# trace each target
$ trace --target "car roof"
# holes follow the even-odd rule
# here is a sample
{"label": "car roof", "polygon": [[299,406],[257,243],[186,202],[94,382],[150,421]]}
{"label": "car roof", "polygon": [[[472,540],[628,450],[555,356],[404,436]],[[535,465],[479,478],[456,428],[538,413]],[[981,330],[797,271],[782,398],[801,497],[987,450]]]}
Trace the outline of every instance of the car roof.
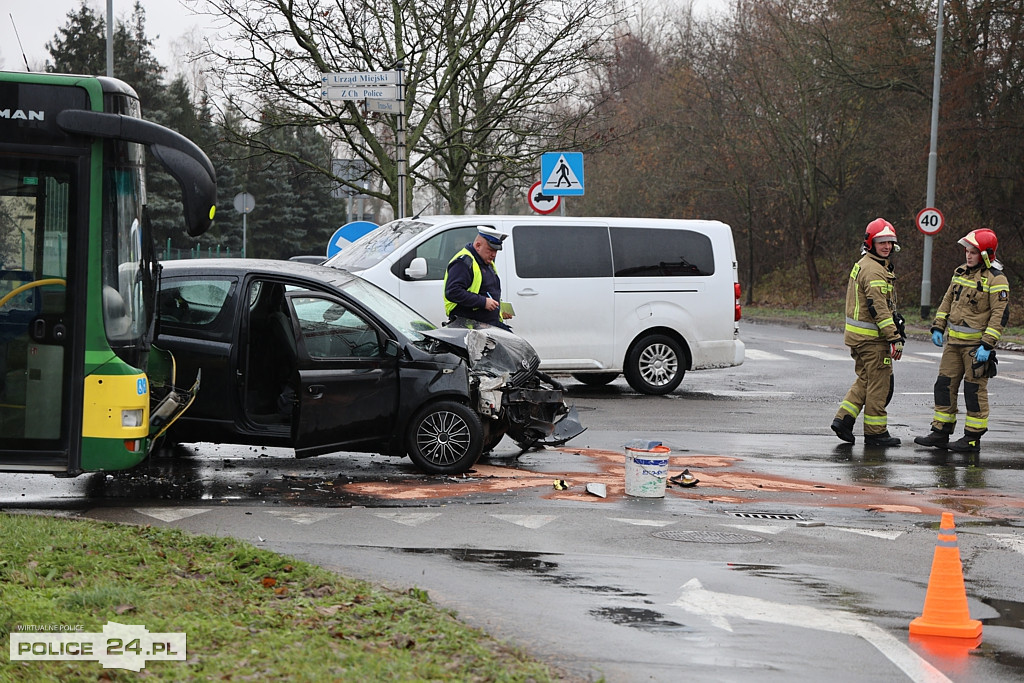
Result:
{"label": "car roof", "polygon": [[164,277],[191,275],[230,274],[242,277],[248,274],[279,276],[301,277],[326,283],[339,287],[353,280],[356,276],[342,269],[294,261],[268,259],[210,258],[208,259],[186,259],[161,261]]}

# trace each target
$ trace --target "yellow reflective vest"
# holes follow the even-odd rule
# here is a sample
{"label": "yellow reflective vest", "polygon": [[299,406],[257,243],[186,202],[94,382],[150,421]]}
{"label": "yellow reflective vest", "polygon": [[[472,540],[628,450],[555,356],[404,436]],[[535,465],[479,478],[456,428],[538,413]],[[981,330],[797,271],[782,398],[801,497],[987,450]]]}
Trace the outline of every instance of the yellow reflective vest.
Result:
{"label": "yellow reflective vest", "polygon": [[1000,338],[1009,316],[1008,297],[1009,293],[1008,280],[999,268],[987,268],[982,264],[972,269],[963,264],[956,269],[934,319],[931,330],[947,332],[948,343],[956,345],[984,345],[988,348],[993,348]]}
{"label": "yellow reflective vest", "polygon": [[895,275],[887,259],[882,259],[867,252],[854,266],[850,273],[846,301],[846,315],[844,343],[849,346],[857,346],[864,343],[898,341],[900,337],[893,317],[896,307]]}

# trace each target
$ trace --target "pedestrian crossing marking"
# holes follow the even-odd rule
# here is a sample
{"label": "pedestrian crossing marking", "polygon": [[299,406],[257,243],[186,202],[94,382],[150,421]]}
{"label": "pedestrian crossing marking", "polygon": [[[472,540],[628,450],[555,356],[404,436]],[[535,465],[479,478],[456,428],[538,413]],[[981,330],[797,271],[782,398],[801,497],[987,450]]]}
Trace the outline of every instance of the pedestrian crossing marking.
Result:
{"label": "pedestrian crossing marking", "polygon": [[747,347],[744,354],[745,360],[766,361],[775,361],[790,360],[788,357],[768,352]]}
{"label": "pedestrian crossing marking", "polygon": [[772,534],[777,534],[790,529],[795,528],[795,525],[752,525],[730,524],[728,526],[742,530],[759,533]]}
{"label": "pedestrian crossing marking", "polygon": [[805,349],[792,349],[787,352],[829,361],[837,361],[842,360],[849,361],[853,360],[851,356],[833,352],[833,353],[821,351]]}
{"label": "pedestrian crossing marking", "polygon": [[994,533],[986,534],[993,538],[1002,546],[1019,553],[1024,554],[1024,536],[1014,534]]}
{"label": "pedestrian crossing marking", "polygon": [[160,520],[169,523],[207,512],[211,509],[205,508],[135,508],[135,511],[143,515],[152,517]]}
{"label": "pedestrian crossing marking", "polygon": [[415,527],[441,516],[441,513],[418,513],[396,512],[380,512],[374,514],[375,516],[408,526]]}
{"label": "pedestrian crossing marking", "polygon": [[491,514],[492,517],[528,528],[533,529],[539,528],[554,520],[558,516],[550,515],[513,515]]}
{"label": "pedestrian crossing marking", "polygon": [[335,512],[316,512],[297,510],[268,510],[267,513],[278,518],[287,520],[299,525],[310,525],[328,519],[339,514]]}
{"label": "pedestrian crossing marking", "polygon": [[890,540],[895,540],[905,532],[898,530],[876,530],[855,528],[839,527],[830,527],[836,530],[863,535]]}
{"label": "pedestrian crossing marking", "polygon": [[675,521],[638,519],[622,518],[609,518],[610,520],[638,526],[646,526],[661,527],[670,525],[675,523]]}

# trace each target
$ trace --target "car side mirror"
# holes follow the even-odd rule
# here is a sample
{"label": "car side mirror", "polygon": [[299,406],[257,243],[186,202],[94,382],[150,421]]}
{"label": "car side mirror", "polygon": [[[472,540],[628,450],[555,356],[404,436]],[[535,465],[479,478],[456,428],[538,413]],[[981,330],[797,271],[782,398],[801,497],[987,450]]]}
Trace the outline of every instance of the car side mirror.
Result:
{"label": "car side mirror", "polygon": [[414,280],[424,278],[427,274],[427,264],[425,258],[421,257],[416,257],[411,262],[409,266],[405,270],[405,275]]}
{"label": "car side mirror", "polygon": [[396,340],[389,338],[385,340],[384,355],[391,358],[396,358],[400,355],[401,347]]}

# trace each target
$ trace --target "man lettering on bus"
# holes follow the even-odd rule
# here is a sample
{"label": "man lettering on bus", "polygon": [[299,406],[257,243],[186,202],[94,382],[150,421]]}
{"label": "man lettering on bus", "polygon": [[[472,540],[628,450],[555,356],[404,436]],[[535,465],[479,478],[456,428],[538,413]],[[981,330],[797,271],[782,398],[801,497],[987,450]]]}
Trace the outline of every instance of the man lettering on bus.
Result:
{"label": "man lettering on bus", "polygon": [[507,235],[489,226],[479,226],[476,238],[454,255],[447,266],[444,282],[444,305],[449,321],[459,317],[465,318],[511,330],[503,321],[512,315],[501,311],[501,284],[494,261]]}

